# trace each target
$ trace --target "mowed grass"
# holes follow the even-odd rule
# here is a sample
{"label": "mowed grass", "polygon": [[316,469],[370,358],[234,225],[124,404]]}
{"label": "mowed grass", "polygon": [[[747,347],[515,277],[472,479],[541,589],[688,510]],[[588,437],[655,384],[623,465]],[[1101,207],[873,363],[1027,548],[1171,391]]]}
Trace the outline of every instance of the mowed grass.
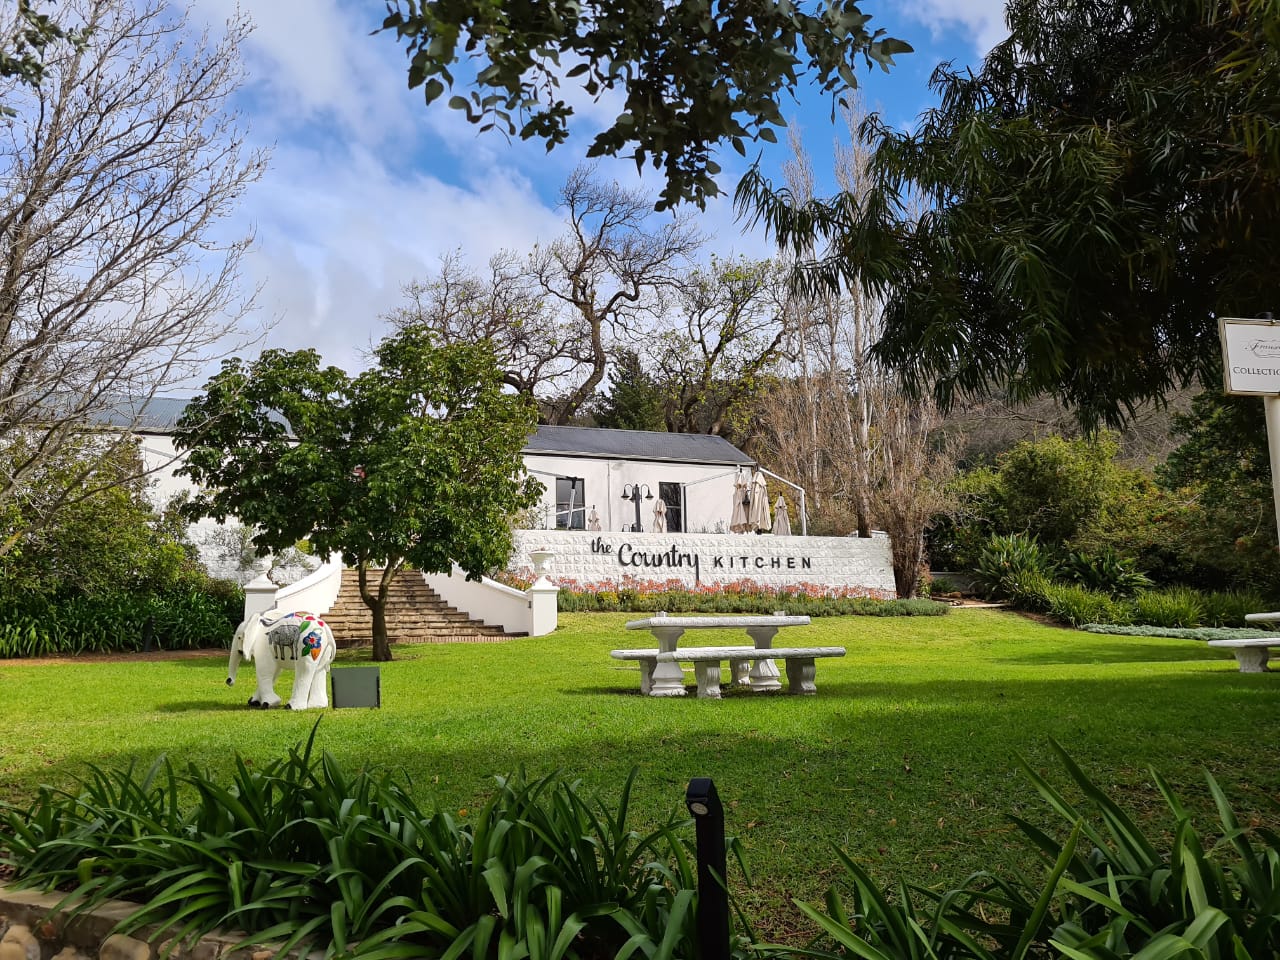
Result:
{"label": "mowed grass", "polygon": [[[555,635],[496,644],[406,647],[382,668],[383,709],[326,711],[317,741],[346,764],[404,771],[423,801],[461,812],[483,801],[495,776],[523,767],[533,776],[559,769],[610,801],[633,766],[640,769],[633,813],[638,827],[679,809],[690,777],[712,776],[727,807],[728,832],[740,838],[753,885],[734,875],[734,893],[763,934],[793,940],[803,926],[790,898],[817,900],[836,876],[834,846],[845,848],[883,882],[901,877],[929,885],[954,884],[972,871],[1028,862],[1007,814],[1056,825],[1017,767],[1019,755],[1065,788],[1049,740],[1061,742],[1095,780],[1155,831],[1170,823],[1147,770],[1158,768],[1210,826],[1212,805],[1201,771],[1217,776],[1244,821],[1279,827],[1280,675],[1241,675],[1230,655],[1195,641],[1098,635],[1045,626],[1000,610],[958,610],[943,618],[830,618],[780,634],[779,643],[847,646],[847,658],[819,661],[816,697],[730,692],[721,702],[640,697],[636,665],[609,659],[612,647],[644,645],[644,635],[624,631],[627,614],[565,614]],[[42,783],[67,786],[91,764],[148,763],[159,754],[217,772],[227,770],[233,752],[262,764],[306,738],[319,713],[248,710],[253,668],[245,665],[236,688],[226,688],[224,656],[191,659],[49,664],[0,662],[0,797],[20,801]],[[686,637],[694,644],[741,643],[742,635],[702,631]],[[343,652],[338,666],[367,662],[367,651]],[[288,674],[277,691],[287,697]]]}

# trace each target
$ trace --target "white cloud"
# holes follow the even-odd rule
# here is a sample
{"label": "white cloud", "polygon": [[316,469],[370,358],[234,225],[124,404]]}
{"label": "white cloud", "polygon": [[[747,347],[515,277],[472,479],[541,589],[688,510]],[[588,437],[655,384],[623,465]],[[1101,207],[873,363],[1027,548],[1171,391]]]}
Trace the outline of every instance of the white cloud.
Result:
{"label": "white cloud", "polygon": [[560,218],[541,201],[526,179],[495,168],[475,172],[484,189],[476,190],[449,184],[424,173],[406,177],[393,174],[369,151],[355,148],[340,159],[322,158],[311,149],[288,147],[277,151],[271,172],[249,197],[257,226],[257,242],[247,265],[248,279],[263,286],[257,302],[269,317],[278,321],[267,342],[291,349],[314,345],[327,361],[351,370],[360,366],[360,354],[386,331],[381,316],[400,304],[403,284],[434,272],[442,255],[459,248],[477,266],[500,248],[524,250],[559,233]]}
{"label": "white cloud", "polygon": [[[580,110],[572,142],[547,154],[540,143],[510,142],[495,133],[481,134],[458,113],[440,104],[425,108],[419,91],[406,91],[404,50],[389,36],[367,36],[381,22],[380,5],[344,0],[238,0],[257,26],[243,54],[251,77],[241,107],[256,142],[273,147],[268,173],[248,194],[229,231],[253,228],[257,239],[244,264],[246,289],[259,288],[257,321],[275,322],[263,345],[293,349],[315,347],[325,361],[351,371],[361,368],[368,348],[386,332],[381,316],[401,304],[404,283],[433,274],[442,255],[458,249],[477,267],[502,248],[523,252],[562,233],[561,212],[554,210],[554,193],[580,159],[591,134],[620,110],[620,98],[610,94],[597,103],[575,95],[574,106]],[[744,238],[728,196],[710,203],[697,224],[710,239],[709,252],[764,257],[772,253],[760,230]],[[598,175],[657,193],[659,172],[648,168],[638,177],[633,162],[605,159],[599,163]],[[192,24],[219,23],[235,13],[237,0],[193,0]],[[730,151],[718,157],[726,168],[721,185],[730,192],[746,165]]]}
{"label": "white cloud", "polygon": [[916,0],[901,7],[901,15],[914,19],[928,27],[938,36],[954,30],[958,27],[967,32],[969,41],[978,55],[985,55],[994,45],[1009,35],[1004,20],[1005,0]]}

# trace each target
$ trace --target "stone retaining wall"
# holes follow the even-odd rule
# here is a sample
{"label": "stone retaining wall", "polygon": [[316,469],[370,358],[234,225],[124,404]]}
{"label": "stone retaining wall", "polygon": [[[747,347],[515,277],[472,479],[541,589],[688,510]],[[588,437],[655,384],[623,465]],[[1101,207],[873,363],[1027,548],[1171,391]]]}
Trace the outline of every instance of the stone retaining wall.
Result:
{"label": "stone retaining wall", "polygon": [[111,932],[119,923],[138,910],[138,904],[119,901],[106,901],[95,909],[71,918],[71,910],[54,911],[64,896],[0,887],[0,960],[120,960],[155,960],[166,955],[173,960],[270,960],[278,954],[278,945],[267,944],[233,947],[245,939],[245,934],[231,931],[208,935],[193,944],[176,943],[164,938],[148,941],[155,928],[144,928],[131,937]]}

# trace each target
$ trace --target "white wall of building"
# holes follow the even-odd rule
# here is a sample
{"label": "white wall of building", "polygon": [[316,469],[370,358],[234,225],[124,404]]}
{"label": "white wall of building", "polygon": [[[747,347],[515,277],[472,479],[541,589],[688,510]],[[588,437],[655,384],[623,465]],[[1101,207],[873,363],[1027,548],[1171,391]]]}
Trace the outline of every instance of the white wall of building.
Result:
{"label": "white wall of building", "polygon": [[175,496],[182,493],[194,494],[197,488],[188,478],[177,476],[176,471],[182,464],[172,437],[165,435],[145,434],[138,437],[144,464],[147,470],[150,482],[149,495],[152,501],[158,508],[162,508]]}
{"label": "white wall of building", "polygon": [[643,531],[650,532],[653,526],[653,510],[661,482],[682,484],[684,488],[685,512],[684,531],[695,533],[728,533],[732,511],[736,468],[725,464],[716,465],[530,454],[525,456],[526,469],[546,487],[542,500],[535,512],[538,529],[555,529],[556,477],[578,477],[584,479],[585,510],[595,509],[600,518],[601,530],[619,532],[635,524],[635,504],[622,499],[624,488],[630,484],[646,484],[656,499],[641,501],[640,523]]}

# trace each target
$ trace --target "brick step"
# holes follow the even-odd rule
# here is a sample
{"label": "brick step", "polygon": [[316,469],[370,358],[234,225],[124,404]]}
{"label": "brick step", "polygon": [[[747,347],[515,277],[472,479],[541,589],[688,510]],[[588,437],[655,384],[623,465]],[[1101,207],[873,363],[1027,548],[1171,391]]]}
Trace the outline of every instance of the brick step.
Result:
{"label": "brick step", "polygon": [[[410,620],[418,619],[436,622],[468,622],[472,619],[465,613],[452,608],[440,611],[436,611],[419,607],[395,607],[387,606],[386,611],[388,618],[394,615],[399,619]],[[371,619],[372,611],[365,607],[358,610],[344,611],[330,611],[325,614],[326,621],[358,621]]]}
{"label": "brick step", "polygon": [[[499,627],[486,625],[448,604],[414,572],[406,571],[397,574],[390,584],[386,608],[387,628],[392,643],[499,642],[511,636],[522,636],[526,634],[507,634]],[[340,647],[371,645],[371,612],[361,599],[356,572],[349,569],[344,572],[342,589],[325,618],[333,630]],[[369,570],[368,583],[376,583],[381,576],[381,570]]]}
{"label": "brick step", "polygon": [[[474,630],[503,631],[500,627],[490,626],[465,616],[439,617],[423,616],[419,612],[403,613],[399,616],[392,616],[392,612],[388,611],[387,623],[396,623],[400,626],[443,626],[454,627],[470,625]],[[335,625],[348,628],[361,626],[370,627],[373,618],[368,611],[357,617],[335,617],[327,612],[324,617],[325,622],[331,627]]]}
{"label": "brick step", "polygon": [[[433,637],[415,638],[404,638],[392,636],[390,640],[393,645],[428,645],[454,643],[502,643],[509,639],[528,636],[524,633],[494,635],[462,634]],[[372,638],[366,634],[365,636],[341,640],[339,646],[343,649],[367,647],[372,646]]]}
{"label": "brick step", "polygon": [[[463,633],[493,636],[506,636],[505,632],[498,628],[462,625],[388,623],[388,633],[393,639],[402,636],[431,635],[453,635]],[[345,638],[366,635],[371,635],[371,626],[368,622],[340,630],[334,630],[336,638],[340,633]]]}

